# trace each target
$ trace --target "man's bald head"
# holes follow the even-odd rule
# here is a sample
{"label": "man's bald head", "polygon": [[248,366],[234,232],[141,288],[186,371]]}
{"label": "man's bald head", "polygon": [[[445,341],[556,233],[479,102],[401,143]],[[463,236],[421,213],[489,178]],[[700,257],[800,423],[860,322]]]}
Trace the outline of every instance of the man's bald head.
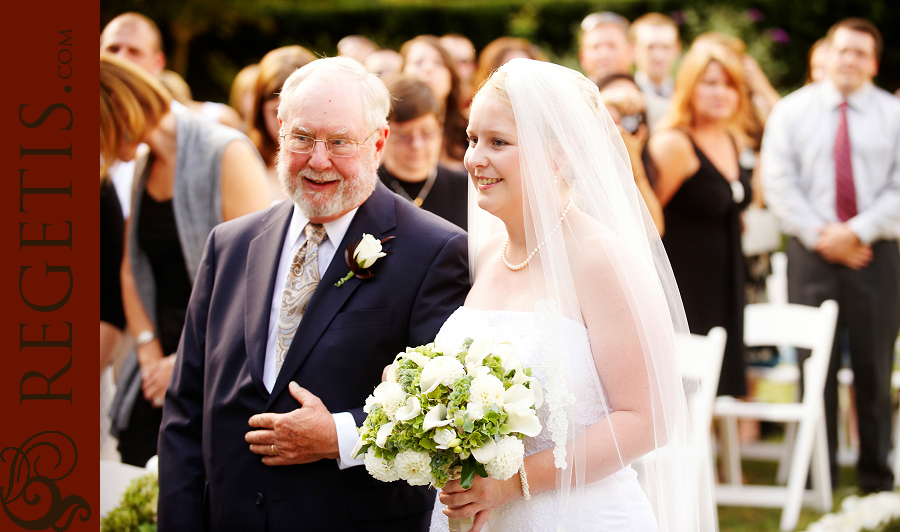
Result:
{"label": "man's bald head", "polygon": [[157,25],[149,18],[139,13],[129,12],[117,16],[107,24],[100,36],[100,54],[106,53],[119,56],[132,62],[153,75],[161,74],[165,66],[165,58],[162,48],[162,40],[161,33]]}

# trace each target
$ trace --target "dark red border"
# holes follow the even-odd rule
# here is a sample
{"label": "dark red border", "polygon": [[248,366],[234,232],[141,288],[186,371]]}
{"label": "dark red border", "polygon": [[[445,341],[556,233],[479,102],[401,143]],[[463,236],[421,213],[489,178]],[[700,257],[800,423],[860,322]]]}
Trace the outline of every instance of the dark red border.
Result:
{"label": "dark red border", "polygon": [[[51,0],[27,1],[4,4],[4,27],[0,34],[5,61],[0,118],[2,175],[0,201],[0,332],[0,408],[4,425],[0,433],[0,485],[1,493],[0,530],[46,530],[54,514],[49,505],[53,498],[49,483],[58,488],[62,507],[66,496],[84,500],[62,511],[54,523],[69,530],[99,530],[98,350],[99,282],[98,110],[97,105],[99,3]],[[50,393],[71,394],[71,399],[21,400],[20,384],[32,370],[48,377],[61,370],[70,359],[72,364],[50,385]],[[41,495],[41,504],[29,505],[13,497],[30,476],[24,475],[9,489],[10,468],[13,463],[35,466],[33,459],[40,455],[39,470],[31,473],[27,495]],[[41,224],[49,224],[45,239],[65,239],[68,232],[66,221],[72,222],[72,246],[20,246],[20,224],[25,223],[25,239],[41,239]],[[41,340],[41,324],[48,324],[46,340],[63,341],[68,335],[67,321],[72,324],[72,347],[21,347],[20,324],[25,323],[24,340]],[[36,307],[57,303],[69,288],[66,271],[44,274],[48,266],[72,269],[72,296],[56,309],[37,310],[25,303],[22,295]],[[72,194],[28,194],[20,201],[20,173],[24,169],[24,187],[72,187]],[[21,149],[59,149],[71,146],[73,155],[21,155]],[[42,393],[40,377],[26,381],[25,392]],[[40,441],[55,444],[63,463],[54,469],[55,450],[48,446],[31,447]],[[53,104],[64,104],[71,112],[71,129],[62,129],[69,124],[69,111]],[[20,119],[20,105],[23,118],[36,127],[25,127]],[[20,293],[20,273],[26,268]]]}

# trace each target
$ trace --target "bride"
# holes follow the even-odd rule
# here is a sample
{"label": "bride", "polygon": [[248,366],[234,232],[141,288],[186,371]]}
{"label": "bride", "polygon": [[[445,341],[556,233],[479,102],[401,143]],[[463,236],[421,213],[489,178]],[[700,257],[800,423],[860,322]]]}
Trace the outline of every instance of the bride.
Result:
{"label": "bride", "polygon": [[[526,456],[521,472],[506,481],[477,477],[468,491],[452,480],[439,494],[430,529],[446,531],[447,519],[475,516],[473,531],[525,530],[680,531],[713,530],[711,497],[707,480],[705,455],[691,448],[683,387],[674,362],[673,332],[687,330],[680,298],[662,245],[633,180],[626,150],[594,84],[577,72],[553,64],[517,58],[495,72],[476,95],[471,108],[465,164],[474,185],[469,203],[470,263],[474,270],[474,283],[465,303],[444,323],[435,343],[458,346],[465,337],[487,337],[512,343],[523,365],[530,366],[544,388],[545,401],[538,413],[544,430],[535,438],[525,438]],[[631,464],[640,459],[643,466],[640,481]]]}

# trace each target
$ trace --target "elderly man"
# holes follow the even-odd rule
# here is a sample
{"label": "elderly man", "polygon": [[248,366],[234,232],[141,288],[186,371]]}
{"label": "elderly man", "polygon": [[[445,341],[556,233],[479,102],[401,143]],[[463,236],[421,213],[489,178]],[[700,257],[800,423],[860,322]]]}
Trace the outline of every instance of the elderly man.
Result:
{"label": "elderly man", "polygon": [[[282,88],[278,113],[281,135],[278,174],[291,200],[216,228],[210,235],[188,309],[185,327],[165,405],[160,441],[159,530],[269,531],[308,530],[425,530],[428,526],[435,493],[401,483],[382,483],[373,478],[350,456],[365,415],[361,407],[398,351],[432,341],[443,322],[463,301],[468,289],[466,236],[460,229],[390,192],[378,180],[377,167],[388,137],[389,94],[381,80],[350,58],[317,59],[292,74]],[[386,254],[369,267],[370,278],[358,275],[337,286],[353,267],[355,245],[366,234],[383,241]]]}
{"label": "elderly man", "polygon": [[608,75],[621,73],[630,74],[633,62],[633,48],[628,36],[630,24],[626,18],[611,12],[599,12],[588,15],[581,23],[581,32],[579,36],[579,61],[587,77],[596,83]]}
{"label": "elderly man", "polygon": [[836,299],[840,306],[839,322],[825,392],[826,416],[833,481],[837,480],[836,451],[837,375],[845,339],[854,375],[860,446],[856,475],[862,492],[892,490],[893,476],[886,460],[891,446],[891,378],[894,345],[900,324],[900,101],[872,84],[882,48],[880,31],[864,19],[846,19],[834,25],[828,32],[827,78],[796,91],[776,104],[768,120],[762,146],[762,173],[766,200],[788,235],[788,289],[791,302],[817,306],[825,299]]}

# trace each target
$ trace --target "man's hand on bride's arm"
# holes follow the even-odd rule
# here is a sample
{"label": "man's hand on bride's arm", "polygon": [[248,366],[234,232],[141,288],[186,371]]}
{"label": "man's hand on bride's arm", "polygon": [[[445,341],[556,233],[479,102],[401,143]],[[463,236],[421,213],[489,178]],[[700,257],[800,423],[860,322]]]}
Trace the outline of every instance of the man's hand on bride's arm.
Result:
{"label": "man's hand on bride's arm", "polygon": [[249,444],[250,451],[263,457],[263,463],[270,466],[300,464],[313,462],[323,459],[335,459],[340,457],[334,418],[318,397],[291,381],[289,385],[290,394],[300,403],[301,408],[282,414],[268,413],[256,414],[250,418],[249,425],[257,429],[246,433],[245,439]]}
{"label": "man's hand on bride's arm", "polygon": [[460,484],[460,480],[449,481],[443,488],[439,496],[439,501],[447,506],[442,512],[450,518],[464,518],[475,515],[475,521],[471,532],[480,532],[494,508],[505,505],[518,498],[523,496],[520,479],[518,473],[505,481],[481,477],[476,475],[470,489],[464,490]]}

